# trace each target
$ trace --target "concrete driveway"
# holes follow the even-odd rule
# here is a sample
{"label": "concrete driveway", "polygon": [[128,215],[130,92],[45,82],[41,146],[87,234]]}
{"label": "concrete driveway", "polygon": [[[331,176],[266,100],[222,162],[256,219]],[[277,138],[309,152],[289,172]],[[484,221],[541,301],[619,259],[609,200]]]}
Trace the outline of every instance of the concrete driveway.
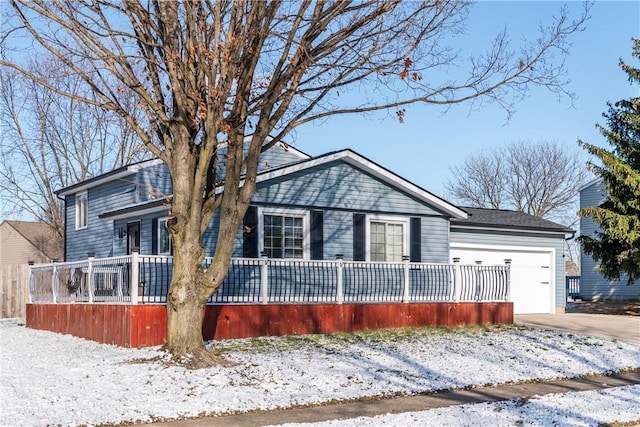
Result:
{"label": "concrete driveway", "polygon": [[514,323],[532,327],[552,329],[557,330],[590,336],[610,338],[618,339],[618,340],[640,344],[640,316],[611,315],[595,314],[573,313],[567,313],[563,314],[520,314],[514,316]]}

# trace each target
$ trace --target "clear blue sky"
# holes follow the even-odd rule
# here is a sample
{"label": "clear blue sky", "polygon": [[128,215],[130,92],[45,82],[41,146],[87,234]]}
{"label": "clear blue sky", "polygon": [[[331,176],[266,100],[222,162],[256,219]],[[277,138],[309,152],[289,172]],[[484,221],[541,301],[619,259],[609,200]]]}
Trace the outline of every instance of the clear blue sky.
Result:
{"label": "clear blue sky", "polygon": [[[297,148],[311,155],[318,155],[329,151],[350,148],[430,191],[446,198],[444,182],[451,177],[449,168],[461,162],[463,158],[483,148],[491,148],[516,140],[555,140],[571,149],[576,149],[578,139],[604,146],[607,142],[595,129],[595,122],[605,123],[601,114],[607,110],[606,103],[638,95],[638,88],[630,85],[618,65],[619,57],[637,67],[637,59],[631,59],[631,37],[640,38],[640,1],[597,1],[592,7],[585,31],[573,35],[570,40],[572,46],[566,64],[571,82],[568,89],[577,95],[572,104],[569,98],[558,100],[556,95],[544,89],[533,90],[528,98],[518,105],[516,114],[507,123],[505,112],[489,105],[478,111],[469,111],[469,106],[455,106],[443,116],[440,107],[416,106],[407,109],[405,123],[401,124],[384,113],[373,119],[354,115],[333,118],[321,123],[304,125],[287,139]],[[496,2],[483,1],[474,6],[468,22],[469,42],[480,51],[488,48],[492,36],[506,26],[513,42],[518,42],[524,34],[532,36],[540,22],[550,22],[552,15],[556,14],[564,2],[522,1]],[[568,2],[568,8],[577,17],[582,7],[581,2]]]}

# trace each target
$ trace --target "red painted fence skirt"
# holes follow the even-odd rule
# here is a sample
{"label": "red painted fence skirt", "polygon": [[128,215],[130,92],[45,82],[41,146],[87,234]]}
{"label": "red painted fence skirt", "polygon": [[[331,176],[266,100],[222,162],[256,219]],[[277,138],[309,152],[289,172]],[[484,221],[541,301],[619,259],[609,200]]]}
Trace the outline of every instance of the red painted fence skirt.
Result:
{"label": "red painted fence skirt", "polygon": [[[320,334],[375,329],[424,326],[461,326],[471,324],[513,324],[513,303],[509,302],[479,303],[427,303],[329,304],[207,305],[203,314],[203,336],[205,340],[287,335]],[[166,305],[151,305],[89,304],[76,303],[72,304],[27,304],[26,327],[68,334],[98,342],[128,347],[145,347],[165,344],[166,338]]]}

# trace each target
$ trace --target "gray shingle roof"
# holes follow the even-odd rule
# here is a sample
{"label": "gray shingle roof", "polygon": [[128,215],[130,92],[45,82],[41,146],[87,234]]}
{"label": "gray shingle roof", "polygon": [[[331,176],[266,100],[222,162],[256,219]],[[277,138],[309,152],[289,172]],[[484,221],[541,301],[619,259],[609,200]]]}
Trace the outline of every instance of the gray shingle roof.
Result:
{"label": "gray shingle roof", "polygon": [[492,209],[461,207],[469,215],[467,219],[462,219],[452,218],[451,223],[452,227],[459,226],[485,228],[504,228],[518,230],[523,230],[542,231],[564,233],[572,233],[575,231],[567,227],[548,220],[518,211],[498,209]]}

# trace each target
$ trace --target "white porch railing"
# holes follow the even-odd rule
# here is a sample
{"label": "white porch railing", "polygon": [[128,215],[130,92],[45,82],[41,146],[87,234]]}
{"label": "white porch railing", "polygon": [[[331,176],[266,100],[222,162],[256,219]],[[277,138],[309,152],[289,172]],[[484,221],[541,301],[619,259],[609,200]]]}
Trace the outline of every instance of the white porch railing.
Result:
{"label": "white porch railing", "polygon": [[[407,260],[399,263],[345,261],[339,258],[333,261],[233,258],[227,277],[218,292],[208,301],[213,304],[248,303],[317,303],[446,302],[484,302],[509,300],[509,265],[484,266],[478,265],[411,263]],[[127,256],[59,263],[30,266],[30,302],[65,303],[74,302],[97,303],[165,303],[173,268],[173,257],[134,254]],[[212,259],[206,258],[204,268],[210,265]]]}

